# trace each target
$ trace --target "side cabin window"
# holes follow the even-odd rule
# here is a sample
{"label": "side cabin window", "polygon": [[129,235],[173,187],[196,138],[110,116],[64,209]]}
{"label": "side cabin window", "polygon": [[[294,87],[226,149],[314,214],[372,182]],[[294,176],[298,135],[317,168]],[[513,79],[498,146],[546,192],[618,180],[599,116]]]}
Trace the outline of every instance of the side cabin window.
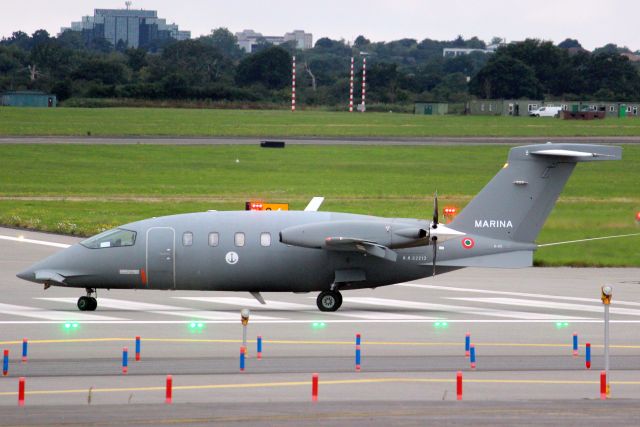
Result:
{"label": "side cabin window", "polygon": [[267,247],[271,245],[271,234],[267,232],[263,232],[260,236],[260,242],[261,246],[266,247]]}
{"label": "side cabin window", "polygon": [[112,229],[104,232],[81,242],[82,245],[90,249],[96,249],[116,247],[134,246],[136,238],[136,232],[122,229]]}
{"label": "side cabin window", "polygon": [[208,238],[208,242],[209,246],[214,247],[218,246],[219,242],[219,233],[217,232],[210,232]]}
{"label": "side cabin window", "polygon": [[241,232],[236,232],[234,238],[234,242],[236,247],[243,247],[245,244],[245,234]]}
{"label": "side cabin window", "polygon": [[185,232],[184,234],[183,232],[182,242],[183,246],[192,246],[193,244],[193,233],[191,232]]}

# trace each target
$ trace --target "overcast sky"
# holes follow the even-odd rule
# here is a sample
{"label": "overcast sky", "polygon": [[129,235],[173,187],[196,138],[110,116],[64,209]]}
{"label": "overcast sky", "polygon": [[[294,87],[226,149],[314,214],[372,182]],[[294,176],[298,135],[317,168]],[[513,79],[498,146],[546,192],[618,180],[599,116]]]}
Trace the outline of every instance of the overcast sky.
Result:
{"label": "overcast sky", "polygon": [[[508,41],[539,38],[557,43],[567,38],[577,38],[587,50],[602,46],[610,42],[636,50],[640,49],[638,22],[640,15],[640,0],[440,0],[321,0],[317,1],[291,0],[134,0],[132,8],[158,10],[159,16],[179,25],[181,29],[190,30],[194,37],[209,33],[213,28],[226,27],[235,32],[245,29],[253,29],[266,35],[281,35],[294,29],[302,29],[313,34],[315,42],[320,36],[353,41],[360,33],[373,41],[387,41],[403,38],[451,40],[461,33],[465,38],[476,36],[488,42],[494,36],[504,37]],[[93,15],[93,8],[124,8],[124,1],[104,0],[0,0],[0,37],[9,37],[13,31],[21,30],[30,34],[42,27],[52,34],[57,34],[62,26],[66,26],[86,15]]]}

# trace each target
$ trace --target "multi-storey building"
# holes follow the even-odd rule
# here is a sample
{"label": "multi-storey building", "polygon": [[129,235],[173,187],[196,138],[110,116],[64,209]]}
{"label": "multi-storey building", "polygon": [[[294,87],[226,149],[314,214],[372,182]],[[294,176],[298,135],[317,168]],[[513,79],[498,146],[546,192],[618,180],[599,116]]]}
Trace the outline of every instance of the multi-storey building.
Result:
{"label": "multi-storey building", "polygon": [[72,22],[70,27],[63,27],[60,31],[81,31],[86,40],[91,40],[95,38],[104,38],[116,47],[121,40],[128,47],[134,48],[151,46],[154,41],[171,39],[180,40],[185,40],[191,37],[190,31],[180,31],[177,24],[167,24],[165,19],[158,18],[157,11],[149,10],[114,9],[95,9],[93,16],[84,16],[80,22]]}

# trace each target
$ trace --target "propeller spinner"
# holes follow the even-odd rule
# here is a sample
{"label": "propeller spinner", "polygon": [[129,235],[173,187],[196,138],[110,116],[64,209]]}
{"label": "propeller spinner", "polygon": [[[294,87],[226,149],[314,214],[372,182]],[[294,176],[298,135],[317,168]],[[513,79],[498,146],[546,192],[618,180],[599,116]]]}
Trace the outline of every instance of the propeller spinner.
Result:
{"label": "propeller spinner", "polygon": [[437,191],[434,196],[434,209],[433,218],[429,232],[429,239],[433,249],[432,259],[433,263],[433,277],[436,273],[437,245],[438,240],[443,242],[447,240],[465,235],[465,233],[457,231],[444,225],[439,225],[438,218],[438,204]]}

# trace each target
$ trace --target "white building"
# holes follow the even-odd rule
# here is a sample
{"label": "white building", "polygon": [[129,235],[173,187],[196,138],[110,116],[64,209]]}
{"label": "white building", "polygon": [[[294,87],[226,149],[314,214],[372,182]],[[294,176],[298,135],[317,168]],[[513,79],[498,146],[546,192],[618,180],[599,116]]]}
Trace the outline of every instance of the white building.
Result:
{"label": "white building", "polygon": [[310,49],[313,45],[312,33],[306,33],[302,30],[295,30],[282,36],[265,36],[261,33],[255,31],[251,29],[246,29],[241,32],[235,33],[239,47],[250,54],[261,41],[275,45],[279,45],[293,40],[297,49]]}

